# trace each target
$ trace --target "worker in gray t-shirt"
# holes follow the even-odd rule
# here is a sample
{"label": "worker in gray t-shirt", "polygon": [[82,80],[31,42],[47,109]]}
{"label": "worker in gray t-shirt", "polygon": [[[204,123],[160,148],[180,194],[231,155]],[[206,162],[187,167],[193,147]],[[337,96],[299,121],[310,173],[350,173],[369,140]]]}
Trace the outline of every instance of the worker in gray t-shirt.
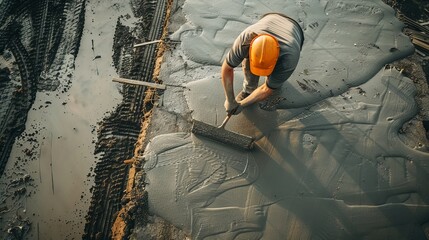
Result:
{"label": "worker in gray t-shirt", "polygon": [[[268,98],[276,89],[280,89],[283,83],[291,76],[297,65],[300,57],[300,53],[304,39],[303,31],[296,21],[282,14],[274,13],[270,13],[263,16],[259,21],[245,29],[236,39],[232,47],[222,65],[221,76],[226,98],[224,106],[228,114],[238,114],[242,109],[256,102],[262,101]],[[244,77],[243,90],[235,97],[233,89],[233,69],[241,64],[244,72]],[[266,76],[265,83],[258,87],[259,76]]]}

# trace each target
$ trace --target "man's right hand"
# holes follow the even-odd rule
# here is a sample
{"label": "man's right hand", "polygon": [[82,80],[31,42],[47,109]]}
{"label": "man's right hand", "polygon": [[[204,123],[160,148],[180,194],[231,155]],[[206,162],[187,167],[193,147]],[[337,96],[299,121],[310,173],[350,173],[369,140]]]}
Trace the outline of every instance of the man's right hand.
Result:
{"label": "man's right hand", "polygon": [[231,101],[226,100],[224,104],[224,106],[228,115],[236,115],[240,113],[242,111],[243,107],[236,101],[235,100]]}

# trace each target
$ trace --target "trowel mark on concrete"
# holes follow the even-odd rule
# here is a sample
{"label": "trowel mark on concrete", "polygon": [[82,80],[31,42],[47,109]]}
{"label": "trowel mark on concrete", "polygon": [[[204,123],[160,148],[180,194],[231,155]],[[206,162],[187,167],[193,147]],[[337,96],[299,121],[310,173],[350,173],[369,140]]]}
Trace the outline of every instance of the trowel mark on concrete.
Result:
{"label": "trowel mark on concrete", "polygon": [[[145,168],[147,172],[147,184],[146,188],[149,192],[155,194],[149,194],[149,202],[152,209],[158,213],[162,212],[161,216],[173,222],[179,221],[186,230],[191,231],[190,221],[194,218],[186,211],[175,211],[179,208],[195,211],[199,208],[205,208],[213,203],[218,196],[227,191],[238,186],[245,186],[250,184],[256,180],[258,175],[258,169],[251,154],[236,150],[232,150],[227,147],[213,143],[208,145],[200,140],[188,134],[182,133],[162,135],[151,140],[144,156],[146,161]],[[163,201],[159,201],[159,196],[163,196]],[[163,181],[158,181],[159,177],[163,178]]]}
{"label": "trowel mark on concrete", "polygon": [[[415,89],[411,80],[402,76],[397,70],[383,70],[359,89],[350,89],[345,95],[327,99],[292,119],[280,119],[284,114],[278,114],[279,126],[272,126],[271,132],[258,142],[259,148],[250,152],[236,152],[212,141],[183,133],[156,136],[146,150],[146,166],[150,207],[152,211],[191,233],[196,240],[210,237],[221,239],[233,239],[237,237],[249,239],[293,239],[299,237],[306,239],[314,238],[335,239],[377,239],[392,235],[397,239],[424,239],[424,227],[429,218],[428,191],[424,186],[429,177],[427,164],[429,154],[415,150],[399,141],[398,130],[403,123],[417,112],[413,98]],[[245,185],[236,180],[224,191],[219,190],[219,181],[209,180],[213,176],[219,176],[220,165],[212,164],[214,160],[222,162],[222,155],[208,154],[220,150],[228,151],[227,156],[237,159],[237,164],[246,159],[254,159],[252,180],[240,175],[241,181],[248,181]],[[193,197],[189,182],[201,183],[203,187],[198,188],[198,198]],[[258,109],[248,109],[246,116],[250,118],[254,114],[264,114]],[[214,81],[205,83],[209,89],[217,83]],[[266,121],[253,122],[257,127]],[[170,199],[164,207],[164,199]],[[189,209],[186,212],[176,209]]]}
{"label": "trowel mark on concrete", "polygon": [[[404,144],[398,137],[399,127],[417,113],[414,99],[415,89],[412,82],[393,69],[383,69],[383,65],[411,53],[413,48],[408,38],[401,33],[402,24],[395,18],[393,10],[380,1],[240,1],[230,5],[227,1],[213,2],[188,0],[183,7],[189,22],[174,35],[182,40],[182,47],[189,59],[202,63],[219,64],[234,38],[242,29],[234,29],[230,26],[243,26],[257,20],[261,14],[271,11],[280,11],[298,19],[305,29],[306,41],[298,68],[283,88],[282,97],[286,98],[274,112],[263,111],[256,105],[246,109],[228,123],[227,129],[248,135],[261,137],[254,151],[236,152],[227,146],[198,136],[184,133],[161,135],[153,139],[145,152],[150,209],[155,213],[190,233],[194,239],[379,239],[390,237],[397,239],[426,239],[425,234],[429,225],[429,191],[424,187],[429,178],[427,162],[429,155]],[[224,94],[219,80],[220,70],[196,77],[194,70],[187,70],[188,79],[200,80],[189,83],[185,95],[193,118],[214,125],[225,117],[223,110]],[[236,161],[226,161],[219,151],[238,162],[253,158],[252,171],[258,174],[241,174],[225,188],[219,188],[225,181],[221,171]],[[239,92],[242,78],[241,70],[236,70],[235,92]],[[218,176],[214,182],[210,176]],[[192,195],[197,189],[198,195]]]}
{"label": "trowel mark on concrete", "polygon": [[[402,124],[416,114],[416,108],[413,98],[415,91],[413,83],[409,79],[401,77],[397,71],[384,70],[369,82],[360,87],[366,90],[367,95],[362,95],[357,91],[349,91],[351,98],[338,97],[327,100],[314,107],[306,114],[285,122],[267,138],[260,142],[262,148],[277,149],[279,156],[289,156],[285,158],[290,162],[290,156],[296,156],[296,164],[303,164],[309,167],[314,166],[317,170],[312,177],[312,181],[320,182],[323,186],[327,186],[330,194],[334,192],[336,197],[355,204],[381,204],[391,201],[395,195],[412,192],[418,192],[419,197],[425,199],[428,194],[427,190],[421,189],[422,180],[427,179],[426,166],[429,158],[429,154],[412,149],[416,146],[407,146],[401,142],[397,134]],[[304,133],[314,136],[310,143],[306,142],[307,149],[302,149],[302,141]],[[270,138],[283,139],[292,146],[286,148]],[[384,89],[383,94],[377,95],[377,89]],[[308,160],[298,157],[303,155],[310,156]],[[345,169],[347,174],[341,173]],[[356,185],[352,188],[349,184]]]}

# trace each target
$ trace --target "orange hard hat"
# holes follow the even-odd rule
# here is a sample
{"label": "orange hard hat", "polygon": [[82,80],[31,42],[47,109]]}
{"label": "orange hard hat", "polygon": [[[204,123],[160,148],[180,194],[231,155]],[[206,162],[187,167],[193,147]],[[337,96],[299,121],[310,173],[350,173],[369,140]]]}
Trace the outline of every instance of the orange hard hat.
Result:
{"label": "orange hard hat", "polygon": [[272,72],[276,64],[279,54],[280,49],[279,44],[276,38],[268,34],[262,34],[255,37],[251,42],[249,52],[250,67],[250,71],[255,75],[262,76],[269,76]]}

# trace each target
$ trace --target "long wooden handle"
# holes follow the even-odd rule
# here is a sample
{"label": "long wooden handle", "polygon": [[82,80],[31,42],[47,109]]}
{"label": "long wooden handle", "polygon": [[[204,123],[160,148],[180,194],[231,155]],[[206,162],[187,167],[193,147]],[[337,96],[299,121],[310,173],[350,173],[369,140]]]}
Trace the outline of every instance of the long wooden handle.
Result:
{"label": "long wooden handle", "polygon": [[218,128],[224,128],[227,123],[231,117],[232,115],[233,114],[228,114],[222,123]]}

